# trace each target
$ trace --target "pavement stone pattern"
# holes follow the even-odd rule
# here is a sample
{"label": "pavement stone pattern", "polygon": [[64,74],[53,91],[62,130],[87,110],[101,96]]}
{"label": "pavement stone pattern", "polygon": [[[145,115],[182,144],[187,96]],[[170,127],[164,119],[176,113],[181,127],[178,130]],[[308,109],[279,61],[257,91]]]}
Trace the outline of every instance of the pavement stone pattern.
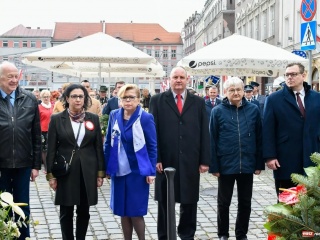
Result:
{"label": "pavement stone pattern", "polygon": [[[54,191],[51,190],[43,172],[39,170],[39,176],[35,182],[31,182],[30,187],[30,196],[31,220],[40,222],[38,226],[30,226],[31,239],[52,240],[57,240],[62,239],[61,235],[59,219],[59,206],[54,206]],[[90,207],[90,214],[91,216],[86,239],[89,240],[104,240],[108,239],[113,240],[119,240],[123,239],[120,220],[120,217],[113,215],[109,207],[110,193],[110,181],[105,179],[103,186],[99,190],[99,194],[98,205]],[[197,229],[195,239],[199,240],[218,239],[217,232],[217,179],[209,173],[201,174],[200,199],[198,203]],[[248,235],[248,239],[267,239],[266,231],[263,226],[266,220],[263,210],[266,206],[274,204],[277,200],[275,191],[274,182],[271,170],[267,170],[254,177],[252,208],[251,216]],[[146,228],[146,240],[157,240],[157,203],[153,200],[154,194],[154,188],[152,184],[150,191],[148,214],[145,216]],[[235,188],[230,210],[230,240],[235,239],[234,229],[237,210],[237,193]],[[178,225],[179,209],[179,204],[176,204],[176,225]],[[132,239],[138,239],[136,235]]]}

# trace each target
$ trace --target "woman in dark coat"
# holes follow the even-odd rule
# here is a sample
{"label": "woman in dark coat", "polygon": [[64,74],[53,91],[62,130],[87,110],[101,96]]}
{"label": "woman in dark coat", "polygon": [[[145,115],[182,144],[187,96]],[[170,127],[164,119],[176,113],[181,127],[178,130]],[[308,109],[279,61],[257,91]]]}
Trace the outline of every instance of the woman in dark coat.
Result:
{"label": "woman in dark coat", "polygon": [[[85,88],[78,84],[71,84],[65,91],[62,98],[64,104],[65,110],[60,113],[52,115],[48,132],[47,171],[47,179],[52,189],[56,191],[55,204],[60,206],[60,221],[63,240],[69,240],[74,239],[73,228],[73,215],[74,205],[77,205],[76,239],[85,239],[89,220],[89,207],[96,204],[98,199],[97,187],[102,186],[105,175],[102,140],[100,125],[98,116],[85,111],[91,104],[91,100]],[[70,174],[56,179],[51,170],[54,160],[59,152],[69,162],[73,148],[76,148],[72,161]]]}
{"label": "woman in dark coat", "polygon": [[143,216],[147,214],[149,191],[149,184],[153,183],[156,170],[157,147],[155,126],[153,116],[142,109],[139,104],[140,90],[135,84],[126,84],[119,90],[118,95],[121,100],[122,108],[112,111],[110,115],[107,135],[105,145],[105,154],[107,174],[111,175],[111,197],[110,204],[114,214],[120,216],[124,237],[125,240],[132,240],[133,227],[138,235],[139,240],[145,240],[145,225]]}

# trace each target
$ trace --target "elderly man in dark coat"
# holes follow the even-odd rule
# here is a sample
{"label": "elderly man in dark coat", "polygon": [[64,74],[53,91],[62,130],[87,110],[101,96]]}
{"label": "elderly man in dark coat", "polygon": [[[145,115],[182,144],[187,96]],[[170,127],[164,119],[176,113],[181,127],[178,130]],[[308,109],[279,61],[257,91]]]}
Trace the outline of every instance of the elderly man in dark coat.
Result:
{"label": "elderly man in dark coat", "polygon": [[180,203],[180,219],[178,227],[178,234],[181,239],[194,239],[196,229],[197,203],[199,199],[199,189],[200,173],[206,172],[210,163],[209,138],[209,125],[205,107],[204,99],[190,93],[186,90],[187,80],[187,74],[184,68],[180,67],[174,67],[170,75],[170,89],[162,94],[155,95],[151,98],[149,112],[153,114],[154,116],[158,138],[158,148],[157,173],[155,185],[155,198],[158,202],[158,239],[163,240],[168,239],[167,234],[167,199],[166,188],[167,184],[166,177],[162,170],[168,167],[172,167],[176,169],[174,181],[175,193],[175,201]]}
{"label": "elderly man in dark coat", "polygon": [[263,124],[263,156],[267,162],[267,166],[274,171],[275,184],[277,193],[279,195],[279,188],[289,188],[295,185],[291,180],[290,176],[293,172],[303,174],[306,167],[313,165],[310,159],[310,155],[314,152],[320,152],[320,143],[319,139],[320,133],[320,94],[312,90],[304,80],[306,76],[305,70],[303,65],[299,63],[294,63],[287,66],[285,75],[286,77],[286,83],[283,89],[271,94],[267,99],[265,106]]}

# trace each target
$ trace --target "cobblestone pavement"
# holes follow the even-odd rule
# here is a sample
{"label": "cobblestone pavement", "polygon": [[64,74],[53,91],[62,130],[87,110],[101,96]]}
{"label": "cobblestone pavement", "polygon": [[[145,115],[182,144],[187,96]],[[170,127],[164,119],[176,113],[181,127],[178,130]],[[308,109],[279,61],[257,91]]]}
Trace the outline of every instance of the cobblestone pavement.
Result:
{"label": "cobblestone pavement", "polygon": [[[54,193],[49,187],[42,170],[35,183],[31,183],[30,196],[31,217],[35,221],[39,221],[39,225],[31,228],[31,239],[61,239],[59,219],[59,206],[53,205],[54,197]],[[200,199],[198,203],[197,230],[195,239],[203,240],[212,239],[218,239],[217,236],[217,179],[210,174],[201,174]],[[99,200],[97,205],[90,208],[91,217],[86,239],[123,239],[121,229],[120,218],[112,214],[109,207],[110,192],[109,194],[110,182],[106,179],[103,186],[99,190]],[[260,175],[254,177],[253,195],[251,216],[248,235],[248,239],[267,239],[266,232],[263,227],[265,220],[263,213],[263,208],[276,202],[276,197],[271,170],[265,170]],[[157,203],[153,200],[154,192],[153,185],[150,190],[149,209],[148,213],[145,217],[146,227],[146,240],[157,239],[156,229],[157,209]],[[231,204],[230,213],[230,239],[235,239],[234,227],[237,210],[237,204],[236,191],[234,191],[234,196]],[[179,209],[179,205],[176,203],[176,219],[178,219]],[[133,239],[138,239],[135,235]]]}

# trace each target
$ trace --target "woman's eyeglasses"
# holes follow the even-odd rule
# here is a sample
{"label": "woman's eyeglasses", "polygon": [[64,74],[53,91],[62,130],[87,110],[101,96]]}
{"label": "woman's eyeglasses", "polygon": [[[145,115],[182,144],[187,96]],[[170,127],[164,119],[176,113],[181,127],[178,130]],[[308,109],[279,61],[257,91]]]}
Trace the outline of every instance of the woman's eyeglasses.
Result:
{"label": "woman's eyeglasses", "polygon": [[125,96],[120,99],[123,101],[129,101],[130,102],[136,99],[138,97],[134,96]]}
{"label": "woman's eyeglasses", "polygon": [[79,99],[77,98],[82,99],[84,98],[84,95],[70,95],[70,98],[75,99]]}

